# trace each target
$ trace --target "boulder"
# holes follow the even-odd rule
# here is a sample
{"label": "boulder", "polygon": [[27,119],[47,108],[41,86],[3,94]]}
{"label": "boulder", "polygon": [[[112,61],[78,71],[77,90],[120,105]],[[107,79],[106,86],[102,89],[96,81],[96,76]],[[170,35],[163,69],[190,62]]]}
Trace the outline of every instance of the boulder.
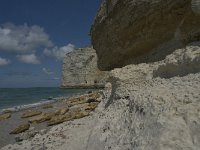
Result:
{"label": "boulder", "polygon": [[128,65],[129,64],[133,64],[152,62],[158,61],[164,59],[167,55],[171,53],[176,49],[186,45],[186,44],[200,39],[200,14],[199,12],[200,4],[198,0],[192,0],[192,8],[191,5],[191,0],[120,0],[104,0],[94,22],[91,29],[92,45],[97,52],[98,60],[98,67],[102,70],[110,70]]}
{"label": "boulder", "polygon": [[25,123],[25,124],[20,125],[16,128],[9,133],[11,134],[18,134],[24,132],[30,128],[30,124],[29,123]]}
{"label": "boulder", "polygon": [[42,114],[42,112],[41,111],[33,110],[29,110],[31,111],[24,112],[21,117],[22,118],[27,118],[35,116]]}
{"label": "boulder", "polygon": [[41,115],[30,118],[29,121],[31,123],[41,123],[47,121],[48,121],[54,116],[56,115],[53,113],[44,113],[42,114]]}
{"label": "boulder", "polygon": [[5,120],[11,117],[11,113],[7,113],[3,114],[0,114],[0,121]]}

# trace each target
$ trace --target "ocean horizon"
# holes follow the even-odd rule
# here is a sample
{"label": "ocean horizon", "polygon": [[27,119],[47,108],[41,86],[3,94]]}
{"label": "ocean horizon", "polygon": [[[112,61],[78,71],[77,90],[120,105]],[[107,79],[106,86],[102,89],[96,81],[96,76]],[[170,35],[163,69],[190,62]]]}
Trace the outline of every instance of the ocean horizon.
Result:
{"label": "ocean horizon", "polygon": [[0,110],[12,108],[16,107],[27,106],[43,103],[50,102],[54,100],[55,100],[55,98],[64,96],[67,97],[84,93],[91,89],[63,89],[59,87],[29,87],[27,88],[0,88]]}

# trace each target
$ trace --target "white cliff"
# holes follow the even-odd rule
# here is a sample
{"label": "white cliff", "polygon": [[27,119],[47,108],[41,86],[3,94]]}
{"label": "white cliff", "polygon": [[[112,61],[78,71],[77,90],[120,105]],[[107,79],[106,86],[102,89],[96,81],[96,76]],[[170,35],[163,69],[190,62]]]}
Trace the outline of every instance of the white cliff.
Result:
{"label": "white cliff", "polygon": [[81,49],[77,49],[70,53],[66,54],[65,58],[64,59],[62,71],[62,87],[65,88],[94,88],[103,87],[105,83],[106,73],[101,71],[97,68],[97,58],[96,51],[92,48],[79,48]]}

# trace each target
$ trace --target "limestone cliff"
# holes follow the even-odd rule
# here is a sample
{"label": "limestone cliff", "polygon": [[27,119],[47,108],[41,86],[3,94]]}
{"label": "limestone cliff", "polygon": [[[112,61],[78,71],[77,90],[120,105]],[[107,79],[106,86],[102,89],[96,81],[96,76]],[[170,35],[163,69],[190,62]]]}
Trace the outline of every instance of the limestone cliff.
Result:
{"label": "limestone cliff", "polygon": [[96,51],[92,48],[79,48],[81,49],[77,49],[70,53],[66,54],[65,58],[64,59],[62,71],[62,87],[65,88],[94,88],[103,87],[105,83],[106,73],[106,72],[99,71],[99,70],[97,67],[97,60]]}
{"label": "limestone cliff", "polygon": [[144,62],[152,62],[164,59],[167,55],[171,53],[176,49],[186,45],[186,44],[200,39],[200,4],[198,0],[127,0],[104,0],[94,22],[91,30],[92,40],[92,44],[97,51],[98,59],[98,65],[101,70],[109,70],[117,67],[121,67],[130,64],[136,64]]}
{"label": "limestone cliff", "polygon": [[164,60],[150,64],[144,63],[136,65],[129,65],[123,68],[114,69],[111,73],[110,83],[112,84],[110,92],[105,93],[105,98],[102,104],[104,108],[97,123],[97,126],[94,128],[88,144],[89,145],[87,150],[164,150],[199,150],[200,144],[200,80],[200,43],[198,42],[189,45],[182,49],[178,49],[172,54],[167,56]]}

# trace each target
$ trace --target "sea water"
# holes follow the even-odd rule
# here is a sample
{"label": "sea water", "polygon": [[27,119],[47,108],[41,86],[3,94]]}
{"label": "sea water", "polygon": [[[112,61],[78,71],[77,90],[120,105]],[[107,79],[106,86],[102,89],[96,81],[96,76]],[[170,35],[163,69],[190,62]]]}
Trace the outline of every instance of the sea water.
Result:
{"label": "sea water", "polygon": [[61,89],[56,87],[48,88],[50,87],[46,88],[0,88],[0,110],[6,109],[9,108],[17,109],[25,107],[29,107],[41,104],[42,103],[47,103],[54,100],[54,98],[63,96],[68,97],[75,95],[86,93],[90,89]]}

